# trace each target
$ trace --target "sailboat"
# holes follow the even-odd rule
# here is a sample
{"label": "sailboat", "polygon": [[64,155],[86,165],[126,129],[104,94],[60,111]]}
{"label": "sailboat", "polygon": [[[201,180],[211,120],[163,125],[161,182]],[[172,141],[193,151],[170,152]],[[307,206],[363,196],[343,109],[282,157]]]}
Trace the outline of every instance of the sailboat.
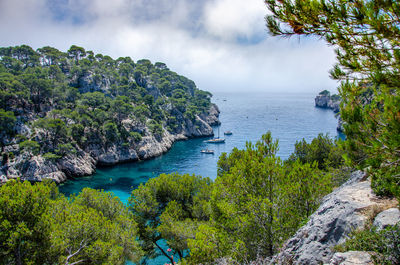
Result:
{"label": "sailboat", "polygon": [[216,143],[214,144],[221,143],[225,143],[225,139],[224,138],[220,138],[219,130],[219,126],[218,128],[218,136],[219,137],[208,140],[204,141],[207,143]]}

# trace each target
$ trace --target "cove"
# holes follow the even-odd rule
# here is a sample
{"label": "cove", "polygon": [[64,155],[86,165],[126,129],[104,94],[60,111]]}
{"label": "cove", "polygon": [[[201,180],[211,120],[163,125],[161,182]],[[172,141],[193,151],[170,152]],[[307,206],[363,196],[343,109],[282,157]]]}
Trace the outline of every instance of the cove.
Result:
{"label": "cove", "polygon": [[[336,130],[337,120],[332,110],[315,108],[314,99],[317,93],[234,93],[220,92],[213,95],[213,102],[217,104],[221,112],[220,117],[221,125],[219,129],[221,137],[226,137],[225,144],[208,144],[203,141],[208,138],[200,138],[177,142],[173,146],[168,152],[161,156],[150,160],[116,165],[112,167],[98,168],[95,174],[91,176],[72,179],[60,185],[60,191],[66,195],[80,192],[83,188],[88,187],[112,192],[127,204],[131,191],[149,179],[157,176],[162,173],[169,173],[173,172],[194,174],[215,179],[217,172],[217,163],[219,155],[223,152],[229,152],[234,148],[244,149],[247,140],[255,143],[266,131],[271,131],[273,138],[279,140],[279,148],[278,155],[284,160],[293,152],[295,142],[304,139],[309,142],[320,133],[328,134],[332,137],[339,137]],[[151,264],[163,264],[169,260],[161,258],[149,262]],[[201,149],[214,149],[214,154],[201,154]],[[222,132],[230,130],[234,133],[229,136],[224,136]],[[214,127],[214,133],[218,134],[218,128]]]}

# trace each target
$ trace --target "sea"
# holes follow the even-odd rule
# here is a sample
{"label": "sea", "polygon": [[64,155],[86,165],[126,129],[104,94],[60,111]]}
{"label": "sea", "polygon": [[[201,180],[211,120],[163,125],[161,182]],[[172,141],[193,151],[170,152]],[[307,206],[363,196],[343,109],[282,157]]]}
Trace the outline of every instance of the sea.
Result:
{"label": "sea", "polygon": [[[126,204],[131,193],[135,189],[142,183],[163,173],[177,172],[182,174],[186,173],[209,177],[214,180],[217,174],[217,164],[219,156],[223,153],[229,153],[234,148],[244,149],[247,142],[256,143],[266,132],[270,131],[274,139],[278,140],[279,144],[278,155],[283,159],[287,159],[294,150],[294,143],[303,139],[309,142],[320,133],[327,134],[332,138],[343,137],[336,130],[338,121],[332,110],[316,108],[314,101],[316,93],[304,92],[300,93],[242,92],[219,92],[214,94],[212,100],[219,108],[221,125],[213,128],[215,135],[226,139],[224,144],[211,144],[204,141],[210,138],[199,138],[176,142],[168,152],[156,158],[145,161],[126,163],[108,167],[98,168],[92,176],[70,179],[59,187],[61,192],[68,196],[74,193],[78,193],[86,187],[112,192]],[[151,261],[147,264],[163,264],[169,262],[163,256]],[[203,149],[213,149],[215,154],[206,154],[199,152]],[[224,131],[232,131],[232,135],[224,135]]]}

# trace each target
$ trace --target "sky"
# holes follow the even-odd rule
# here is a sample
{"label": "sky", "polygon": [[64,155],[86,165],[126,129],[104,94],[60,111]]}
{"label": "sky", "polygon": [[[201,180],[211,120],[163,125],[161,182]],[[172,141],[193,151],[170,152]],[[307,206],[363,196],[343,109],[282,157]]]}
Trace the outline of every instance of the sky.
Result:
{"label": "sky", "polygon": [[283,38],[270,36],[266,28],[264,18],[268,11],[263,0],[35,0],[0,0],[0,47],[28,44],[35,49],[45,46],[51,46],[65,52],[72,44],[115,58],[129,56],[135,61],[145,58],[155,62],[165,62],[170,69],[195,81],[199,88],[213,92],[228,91],[318,92],[325,89],[334,91],[339,83],[330,79],[328,72],[335,62],[334,50],[323,41],[313,38]]}

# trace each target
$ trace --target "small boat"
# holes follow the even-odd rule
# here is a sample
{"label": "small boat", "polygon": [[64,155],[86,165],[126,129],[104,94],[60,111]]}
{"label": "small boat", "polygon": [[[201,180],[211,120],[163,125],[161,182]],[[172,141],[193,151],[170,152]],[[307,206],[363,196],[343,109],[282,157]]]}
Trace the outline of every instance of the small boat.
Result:
{"label": "small boat", "polygon": [[224,138],[220,138],[219,135],[219,126],[218,128],[218,136],[219,137],[208,140],[204,141],[207,143],[212,143],[216,144],[221,143],[225,143],[225,139]]}
{"label": "small boat", "polygon": [[226,131],[225,130],[224,135],[232,135],[233,134],[232,131]]}
{"label": "small boat", "polygon": [[214,150],[204,149],[200,151],[202,152],[200,153],[209,154],[214,154]]}
{"label": "small boat", "polygon": [[214,138],[212,139],[204,141],[207,143],[224,143],[225,141],[225,139],[221,138]]}

